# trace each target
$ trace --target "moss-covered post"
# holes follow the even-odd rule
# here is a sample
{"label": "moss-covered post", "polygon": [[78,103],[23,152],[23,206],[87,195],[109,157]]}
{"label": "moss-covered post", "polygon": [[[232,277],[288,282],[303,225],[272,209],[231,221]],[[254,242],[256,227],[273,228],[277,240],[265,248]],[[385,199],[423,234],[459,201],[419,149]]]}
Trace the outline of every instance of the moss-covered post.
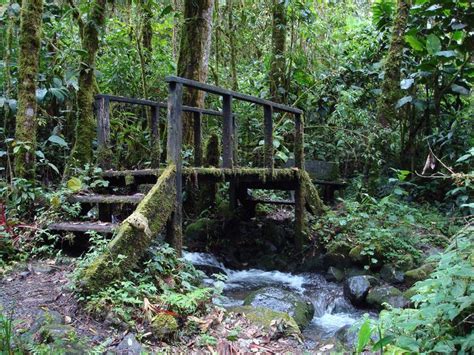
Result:
{"label": "moss-covered post", "polygon": [[272,24],[272,52],[270,64],[269,81],[271,100],[278,102],[283,102],[286,95],[281,90],[285,88],[286,66],[286,48],[287,26],[287,2],[284,0],[272,0],[272,15],[273,19]]}
{"label": "moss-covered post", "polygon": [[[205,150],[205,154],[204,163],[205,167],[219,167],[220,151],[220,146],[219,137],[216,133],[212,133],[209,137],[206,143]],[[215,207],[216,203],[217,188],[217,184],[213,182],[206,182],[200,184],[200,188],[199,209],[202,210]]]}
{"label": "moss-covered post", "polygon": [[75,143],[71,153],[73,159],[72,163],[82,165],[91,161],[93,154],[92,143],[96,134],[96,122],[94,118],[94,113],[93,104],[97,86],[94,73],[95,69],[96,57],[99,47],[99,32],[103,27],[105,23],[105,16],[106,0],[93,0],[86,21],[83,21],[80,13],[77,8],[73,7],[73,13],[79,25],[82,48],[79,70],[79,88],[77,96],[77,108],[78,112],[77,116],[76,133]]}
{"label": "moss-covered post", "polygon": [[35,176],[35,166],[37,119],[36,86],[36,82],[39,64],[39,55],[42,26],[43,0],[23,0],[20,16],[20,34],[19,71],[18,80],[19,84],[18,95],[18,110],[16,118],[16,124],[15,139],[17,144],[21,142],[23,145],[15,157],[15,173],[17,177],[33,179]]}
{"label": "moss-covered post", "polygon": [[[304,184],[302,183],[302,179],[299,179],[295,192],[295,245],[298,251],[302,251],[304,242],[305,232],[304,207],[305,207],[305,193]],[[304,170],[304,149],[303,122],[301,114],[295,114],[295,144],[294,148],[295,162],[295,167],[300,170]]]}
{"label": "moss-covered post", "polygon": [[168,127],[167,150],[167,163],[172,164],[176,166],[176,195],[175,208],[168,227],[168,234],[167,238],[170,243],[175,249],[178,256],[180,256],[182,251],[182,205],[183,201],[182,194],[182,160],[181,156],[183,127],[182,120],[182,105],[183,85],[175,82],[169,82],[168,109]]}

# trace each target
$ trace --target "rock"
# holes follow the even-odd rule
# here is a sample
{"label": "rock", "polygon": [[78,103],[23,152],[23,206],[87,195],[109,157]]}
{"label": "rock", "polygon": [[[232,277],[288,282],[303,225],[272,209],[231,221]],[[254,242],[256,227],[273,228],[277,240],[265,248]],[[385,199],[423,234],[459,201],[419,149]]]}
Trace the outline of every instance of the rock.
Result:
{"label": "rock", "polygon": [[370,274],[368,270],[361,268],[355,267],[351,267],[346,269],[345,270],[345,277],[348,278],[352,277],[353,276],[369,275]]}
{"label": "rock", "polygon": [[344,349],[349,350],[353,350],[357,341],[358,335],[358,330],[353,327],[354,326],[349,325],[345,325],[336,331],[335,336],[334,336],[338,343],[340,343]]}
{"label": "rock", "polygon": [[412,296],[413,297],[416,293],[417,295],[417,290],[413,287],[410,288],[403,292],[403,296],[408,300],[410,300]]}
{"label": "rock", "polygon": [[332,282],[341,282],[344,278],[344,272],[337,268],[333,266],[330,266],[327,271],[326,276],[326,280]]}
{"label": "rock", "polygon": [[406,271],[412,269],[415,265],[415,263],[412,255],[408,254],[405,255],[401,256],[400,256],[398,260],[396,262],[396,267],[401,270],[404,271]]}
{"label": "rock", "polygon": [[197,264],[199,265],[194,265],[195,268],[204,272],[207,276],[211,277],[212,275],[217,274],[227,275],[226,271],[223,269],[217,266],[211,265],[201,265]]}
{"label": "rock", "polygon": [[142,345],[137,341],[135,335],[132,333],[128,333],[123,339],[115,349],[117,354],[129,355],[133,355],[137,354],[138,355],[142,353],[143,349]]}
{"label": "rock", "polygon": [[405,307],[408,303],[407,299],[403,296],[402,292],[393,286],[386,285],[384,286],[377,286],[370,289],[366,298],[366,302],[370,305],[380,310],[384,308],[383,303],[386,303],[395,308],[401,308]]}
{"label": "rock", "polygon": [[296,271],[299,272],[312,272],[324,270],[326,265],[324,263],[324,257],[321,253],[317,255],[305,258],[303,262],[301,264],[297,265]]}
{"label": "rock", "polygon": [[399,270],[397,270],[394,266],[389,264],[384,264],[386,265],[383,265],[380,271],[380,275],[383,280],[391,284],[400,284],[404,282],[405,278],[405,276],[403,272]]}
{"label": "rock", "polygon": [[351,261],[348,255],[352,247],[348,242],[342,241],[337,242],[332,242],[330,245],[329,243],[327,252],[324,256],[324,261],[325,265],[340,267],[348,267],[351,265]]}
{"label": "rock", "polygon": [[268,308],[261,307],[245,306],[236,306],[228,309],[228,311],[241,314],[244,314],[246,318],[255,324],[263,327],[267,332],[271,331],[274,322],[282,322],[284,326],[283,331],[286,336],[296,335],[301,337],[301,331],[294,319],[286,313],[282,312],[275,311]]}
{"label": "rock", "polygon": [[39,331],[44,325],[51,324],[62,324],[63,320],[63,317],[59,312],[50,310],[52,311],[41,311],[39,312],[37,317],[34,321],[25,335],[30,334],[28,335],[33,335]]}
{"label": "rock", "polygon": [[109,311],[106,315],[104,320],[104,324],[110,327],[120,330],[124,330],[128,328],[127,324],[120,318],[120,316],[113,311]]}
{"label": "rock", "polygon": [[274,287],[266,287],[250,293],[244,301],[244,305],[248,306],[269,308],[274,311],[286,313],[294,319],[298,325],[300,329],[304,329],[309,324],[313,317],[315,310],[313,304],[305,300],[295,293]]}
{"label": "rock", "polygon": [[352,304],[359,306],[364,306],[365,300],[370,288],[378,284],[378,280],[372,276],[362,275],[364,276],[354,276],[347,279],[344,283],[344,294],[348,297]]}
{"label": "rock", "polygon": [[161,340],[165,340],[170,338],[179,329],[178,324],[176,318],[169,314],[163,313],[158,313],[152,320],[151,324],[151,328],[155,337]]}
{"label": "rock", "polygon": [[365,265],[369,263],[369,259],[367,255],[363,254],[364,246],[362,245],[358,245],[354,247],[349,251],[349,258],[350,258],[352,262]]}
{"label": "rock", "polygon": [[431,273],[434,269],[434,264],[424,264],[418,268],[407,271],[406,270],[405,277],[406,283],[409,285],[413,285],[415,282],[423,280],[427,278]]}
{"label": "rock", "polygon": [[40,331],[39,331],[42,341],[46,343],[52,343],[58,341],[70,339],[74,337],[75,333],[75,329],[71,326],[62,324],[53,323],[51,324],[47,324],[41,327]]}
{"label": "rock", "polygon": [[21,272],[19,275],[21,279],[23,279],[29,276],[30,274],[30,272],[28,271],[23,271],[25,272]]}
{"label": "rock", "polygon": [[213,239],[219,234],[220,226],[220,221],[207,218],[201,218],[192,223],[187,226],[185,230],[184,237],[186,241],[186,245],[190,248],[198,248],[207,243],[208,239]]}
{"label": "rock", "polygon": [[35,273],[39,273],[48,274],[54,273],[55,270],[54,266],[48,264],[42,263],[39,263],[31,265],[31,271]]}

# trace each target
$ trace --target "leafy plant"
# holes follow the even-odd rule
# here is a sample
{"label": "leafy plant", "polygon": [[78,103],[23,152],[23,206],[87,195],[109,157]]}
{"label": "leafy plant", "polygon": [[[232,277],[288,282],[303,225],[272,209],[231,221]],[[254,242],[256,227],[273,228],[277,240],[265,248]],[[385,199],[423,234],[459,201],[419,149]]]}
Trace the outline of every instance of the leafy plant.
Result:
{"label": "leafy plant", "polygon": [[416,293],[411,299],[414,304],[413,308],[383,311],[380,316],[381,326],[386,333],[394,337],[396,346],[411,352],[423,352],[432,351],[442,353],[469,353],[474,348],[474,336],[472,332],[472,326],[474,307],[474,270],[472,248],[474,241],[474,228],[469,225],[456,234],[448,248],[437,258],[438,264],[435,270],[428,279],[417,283],[414,287]]}

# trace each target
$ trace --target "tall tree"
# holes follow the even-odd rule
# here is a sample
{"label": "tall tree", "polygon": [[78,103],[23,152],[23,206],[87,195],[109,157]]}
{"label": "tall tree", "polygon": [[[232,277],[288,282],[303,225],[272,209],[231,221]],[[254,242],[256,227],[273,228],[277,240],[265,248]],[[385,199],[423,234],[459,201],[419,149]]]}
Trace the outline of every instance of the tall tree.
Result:
{"label": "tall tree", "polygon": [[99,32],[103,27],[105,23],[105,14],[106,0],[94,0],[90,6],[85,22],[72,0],[68,1],[74,10],[74,14],[79,26],[82,47],[79,80],[79,88],[77,96],[77,112],[76,138],[72,153],[73,163],[83,164],[91,161],[93,152],[92,146],[92,142],[96,134],[96,125],[93,108],[94,96],[97,90],[96,80],[94,71],[95,69],[96,57],[99,47]]}
{"label": "tall tree", "polygon": [[226,3],[228,14],[228,32],[230,51],[230,60],[231,72],[232,86],[232,90],[237,91],[238,89],[237,71],[236,66],[236,39],[235,32],[236,30],[233,19],[234,13],[234,9],[233,0],[227,0]]}
{"label": "tall tree", "polygon": [[[212,17],[214,4],[214,0],[185,0],[184,7],[184,22],[181,34],[181,39],[178,63],[178,76],[202,82],[206,82],[208,77],[209,60],[211,45],[212,23]],[[200,107],[204,106],[205,92],[194,90],[186,90],[183,96],[183,101],[185,105]],[[192,128],[192,120],[185,118],[183,121],[183,142],[187,144],[191,143],[193,139]]]}
{"label": "tall tree", "polygon": [[285,71],[286,63],[285,59],[286,49],[287,25],[287,17],[286,0],[272,0],[272,15],[273,19],[272,24],[272,52],[269,77],[270,94],[272,101],[285,102],[285,96],[284,92],[285,85]]}
{"label": "tall tree", "polygon": [[397,7],[397,12],[394,21],[390,46],[388,53],[385,59],[384,68],[384,79],[382,85],[382,92],[377,105],[377,118],[379,123],[384,127],[388,128],[397,116],[397,111],[396,107],[397,101],[401,98],[400,81],[401,76],[400,71],[403,57],[404,39],[404,34],[407,24],[410,6],[410,0],[398,0]]}
{"label": "tall tree", "polygon": [[38,73],[42,26],[43,0],[23,0],[20,16],[20,35],[19,69],[18,80],[19,84],[18,95],[18,110],[16,118],[16,129],[15,133],[16,143],[22,145],[15,158],[15,172],[17,177],[30,178],[35,178],[35,166],[37,119],[36,86],[36,82]]}

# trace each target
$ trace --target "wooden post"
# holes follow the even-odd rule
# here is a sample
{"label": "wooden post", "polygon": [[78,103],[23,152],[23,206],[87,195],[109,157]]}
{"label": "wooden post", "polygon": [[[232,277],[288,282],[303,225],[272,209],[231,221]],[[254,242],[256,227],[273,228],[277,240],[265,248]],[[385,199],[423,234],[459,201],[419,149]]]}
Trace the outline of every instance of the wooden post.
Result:
{"label": "wooden post", "polygon": [[223,95],[223,168],[233,168],[233,127],[232,106],[232,95]]}
{"label": "wooden post", "polygon": [[193,116],[194,132],[194,167],[198,167],[202,166],[202,158],[203,154],[202,145],[202,113],[200,112],[194,112]]}
{"label": "wooden post", "polygon": [[[305,222],[304,218],[305,198],[305,192],[300,178],[295,191],[295,246],[298,251],[302,253],[305,235]],[[300,114],[295,114],[295,144],[294,148],[295,160],[295,166],[302,171],[304,168],[304,152],[303,129],[303,122]]]}
{"label": "wooden post", "polygon": [[272,106],[266,104],[264,107],[264,164],[266,168],[272,169],[274,168],[273,147],[273,122],[272,118],[273,110]]}
{"label": "wooden post", "polygon": [[154,106],[151,106],[151,139],[152,137],[151,146],[151,168],[159,168],[160,162],[160,156],[161,152],[160,145],[160,139],[159,120],[160,114],[158,105]]}
{"label": "wooden post", "polygon": [[111,166],[110,134],[110,102],[108,98],[104,97],[99,97],[96,101],[95,105],[97,110],[97,130],[98,152],[98,162],[101,167],[108,170]]}
{"label": "wooden post", "polygon": [[235,166],[239,166],[238,151],[238,128],[236,116],[237,115],[233,114],[233,138],[234,142],[233,147],[233,165]]}
{"label": "wooden post", "polygon": [[181,156],[182,140],[182,101],[183,85],[175,82],[169,82],[168,111],[168,127],[167,150],[167,162],[176,165],[176,206],[168,230],[168,238],[171,244],[175,249],[178,256],[181,256],[182,250],[182,175],[182,160]]}

